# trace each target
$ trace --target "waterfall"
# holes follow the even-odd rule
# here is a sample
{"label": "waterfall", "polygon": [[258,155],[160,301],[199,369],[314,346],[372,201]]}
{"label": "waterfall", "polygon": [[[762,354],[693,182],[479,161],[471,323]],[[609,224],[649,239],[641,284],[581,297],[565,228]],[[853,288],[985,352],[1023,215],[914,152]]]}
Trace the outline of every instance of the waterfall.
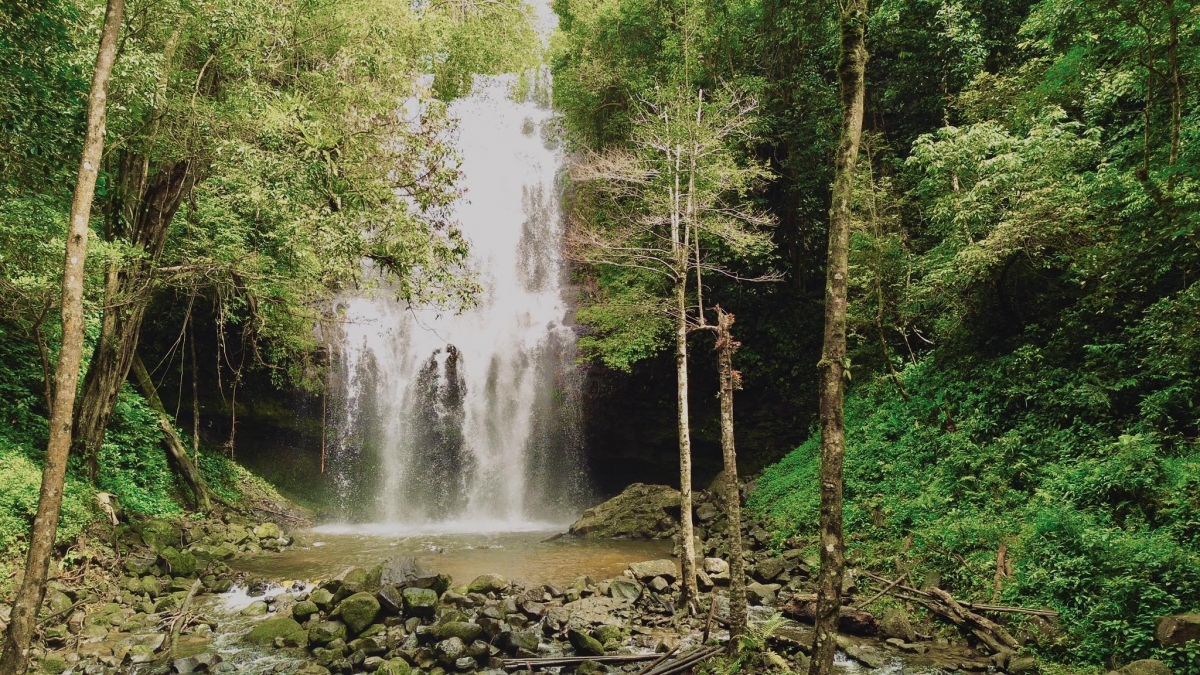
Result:
{"label": "waterfall", "polygon": [[420,526],[515,528],[533,522],[570,520],[588,487],[579,432],[580,375],[575,362],[575,335],[569,326],[557,176],[562,159],[551,131],[552,113],[544,103],[545,87],[534,86],[526,101],[513,101],[514,77],[476,78],[473,94],[450,105],[457,121],[466,195],[456,209],[483,289],[477,307],[460,314],[409,308],[383,293],[346,295],[338,301],[342,321],[332,378],[328,475],[336,495],[338,518],[344,522]]}

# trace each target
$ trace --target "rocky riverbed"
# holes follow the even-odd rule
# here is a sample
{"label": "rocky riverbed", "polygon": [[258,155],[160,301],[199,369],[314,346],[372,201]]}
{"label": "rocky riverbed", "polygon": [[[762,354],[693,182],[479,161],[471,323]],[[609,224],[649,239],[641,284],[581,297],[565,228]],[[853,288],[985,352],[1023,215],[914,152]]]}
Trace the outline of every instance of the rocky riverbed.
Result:
{"label": "rocky riverbed", "polygon": [[[264,572],[285,552],[318,545],[273,523],[238,516],[177,522],[153,519],[117,525],[105,542],[88,547],[91,557],[50,582],[33,657],[36,669],[51,674],[291,673],[301,675],[380,673],[384,675],[503,675],[506,659],[654,654],[710,643],[727,643],[729,565],[725,518],[716,491],[702,491],[696,499],[700,599],[698,612],[678,610],[681,583],[675,558],[635,561],[610,579],[582,575],[548,584],[482,573],[464,583],[435,568],[437,557],[399,555],[346,568],[326,579],[287,579]],[[923,672],[1035,672],[1038,663],[1018,651],[994,651],[909,602],[877,597],[849,574],[845,588],[848,605],[870,602],[839,639],[843,669],[893,674]],[[771,542],[763,523],[743,522],[752,649],[740,667],[755,672],[805,672],[813,632],[804,620],[816,562],[802,541]],[[678,540],[678,494],[663,486],[633,486],[628,494],[586,513],[566,537],[611,536]],[[642,665],[587,660],[551,670],[556,673],[636,672]],[[1123,675],[1170,675],[1159,662],[1137,662],[1125,667]],[[1023,643],[1052,637],[1053,622],[1038,618],[1046,631],[1017,633]],[[637,510],[633,518],[617,523],[629,509]],[[720,658],[698,669],[720,668]],[[7,607],[0,605],[0,624],[7,618]],[[253,576],[234,567],[260,570]]]}

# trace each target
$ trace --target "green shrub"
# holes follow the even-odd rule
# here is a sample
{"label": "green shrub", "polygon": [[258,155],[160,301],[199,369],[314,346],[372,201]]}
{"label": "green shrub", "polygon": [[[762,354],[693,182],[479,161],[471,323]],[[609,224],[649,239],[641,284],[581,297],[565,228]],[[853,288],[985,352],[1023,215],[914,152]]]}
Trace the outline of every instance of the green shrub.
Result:
{"label": "green shrub", "polygon": [[[990,601],[998,545],[1007,544],[1017,575],[1004,587],[1004,602],[1058,609],[1070,642],[1052,655],[1071,663],[1112,665],[1150,656],[1169,660],[1178,672],[1200,673],[1200,660],[1185,650],[1166,650],[1153,644],[1153,622],[1159,615],[1200,610],[1200,513],[1200,458],[1194,445],[1162,440],[1135,416],[1119,420],[1088,391],[1086,371],[1049,366],[1036,349],[1024,348],[987,359],[962,356],[953,362],[932,356],[902,372],[909,400],[905,401],[892,381],[879,380],[858,385],[846,400],[845,525],[851,562],[892,574],[898,557],[917,566],[913,578],[933,572],[958,596]],[[815,435],[762,474],[749,507],[772,523],[777,543],[793,535],[812,538],[817,528],[819,447]]]}

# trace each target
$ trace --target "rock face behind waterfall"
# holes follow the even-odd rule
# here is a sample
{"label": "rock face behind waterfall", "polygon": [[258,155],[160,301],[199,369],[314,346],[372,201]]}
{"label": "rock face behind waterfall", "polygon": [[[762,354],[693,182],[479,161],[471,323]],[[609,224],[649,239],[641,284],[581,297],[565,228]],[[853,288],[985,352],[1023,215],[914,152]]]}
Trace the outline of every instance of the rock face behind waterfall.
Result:
{"label": "rock face behind waterfall", "polygon": [[461,369],[461,353],[452,345],[447,345],[445,359],[439,359],[442,350],[435,351],[422,368],[410,392],[414,405],[407,421],[409,433],[413,435],[412,446],[421,450],[414,454],[412,474],[416,478],[404,488],[416,494],[432,516],[443,518],[457,516],[467,504],[466,487],[475,468],[466,447],[463,428],[466,385]]}
{"label": "rock face behind waterfall", "polygon": [[674,536],[678,526],[681,496],[679,491],[667,486],[635,483],[617,496],[584,512],[580,519],[570,527],[570,533],[578,536],[597,538],[661,539]]}

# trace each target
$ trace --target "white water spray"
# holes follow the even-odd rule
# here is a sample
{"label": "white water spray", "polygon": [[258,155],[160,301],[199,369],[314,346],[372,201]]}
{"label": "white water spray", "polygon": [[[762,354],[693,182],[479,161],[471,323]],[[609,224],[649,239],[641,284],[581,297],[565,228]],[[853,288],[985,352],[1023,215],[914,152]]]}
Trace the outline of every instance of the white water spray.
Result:
{"label": "white water spray", "polygon": [[457,121],[466,195],[455,214],[467,236],[483,290],[477,307],[462,314],[410,309],[383,294],[346,296],[340,303],[345,322],[337,351],[334,426],[330,471],[337,486],[342,520],[410,528],[435,523],[454,528],[521,529],[534,521],[568,521],[587,484],[578,434],[579,377],[574,362],[574,333],[569,329],[556,178],[563,157],[551,139],[552,111],[530,99],[519,103],[511,98],[514,76],[478,78],[472,95],[449,106]]}

